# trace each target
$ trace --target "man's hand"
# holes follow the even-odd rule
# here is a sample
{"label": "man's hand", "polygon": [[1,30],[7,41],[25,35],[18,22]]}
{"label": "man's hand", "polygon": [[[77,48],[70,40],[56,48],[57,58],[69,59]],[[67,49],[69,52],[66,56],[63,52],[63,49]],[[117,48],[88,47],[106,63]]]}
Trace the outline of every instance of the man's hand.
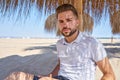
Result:
{"label": "man's hand", "polygon": [[59,80],[54,78],[49,77],[43,77],[38,80]]}
{"label": "man's hand", "polygon": [[102,80],[115,80],[115,78],[113,79],[114,78],[110,75],[112,74],[106,74],[100,79]]}
{"label": "man's hand", "polygon": [[42,77],[38,80],[57,80],[59,79],[52,78],[52,74],[50,74],[49,77]]}

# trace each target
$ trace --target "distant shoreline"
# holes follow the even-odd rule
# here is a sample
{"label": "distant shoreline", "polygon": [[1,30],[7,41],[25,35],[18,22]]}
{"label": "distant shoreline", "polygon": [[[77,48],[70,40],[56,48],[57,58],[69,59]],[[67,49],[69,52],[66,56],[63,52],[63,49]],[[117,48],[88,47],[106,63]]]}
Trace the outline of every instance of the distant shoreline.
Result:
{"label": "distant shoreline", "polygon": [[47,37],[49,38],[41,37],[0,37],[0,39],[60,39],[58,38],[53,38],[51,37],[52,38]]}
{"label": "distant shoreline", "polygon": [[[0,39],[60,39],[62,37],[0,37]],[[111,39],[112,37],[96,37],[94,38],[101,39]],[[113,37],[114,40],[115,39],[120,39],[120,37]]]}

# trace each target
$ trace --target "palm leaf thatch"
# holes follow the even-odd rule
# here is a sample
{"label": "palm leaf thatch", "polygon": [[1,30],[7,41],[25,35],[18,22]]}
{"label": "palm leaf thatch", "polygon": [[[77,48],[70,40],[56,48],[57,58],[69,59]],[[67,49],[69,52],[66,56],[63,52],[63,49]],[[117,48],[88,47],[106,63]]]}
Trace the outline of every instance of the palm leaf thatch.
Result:
{"label": "palm leaf thatch", "polygon": [[[46,14],[50,14],[54,12],[55,8],[59,5],[66,3],[69,3],[75,6],[77,9],[79,13],[83,13],[84,12],[88,14],[91,14],[91,18],[92,17],[94,18],[94,22],[99,22],[100,18],[101,20],[102,14],[104,11],[107,12],[107,11],[109,12],[105,14],[109,14],[110,16],[110,17],[116,12],[119,10],[120,10],[120,0],[0,0],[0,14],[1,16],[5,16],[9,14],[9,16],[14,16],[14,14],[17,14],[18,18],[21,16],[28,16],[30,13],[31,8],[34,3],[36,5],[39,12],[42,13],[43,10]],[[82,6],[80,9],[81,4],[80,6],[81,3],[82,1]],[[114,28],[115,29],[117,29],[115,25]],[[120,31],[115,32],[117,33],[120,32]]]}
{"label": "palm leaf thatch", "polygon": [[52,15],[48,16],[45,22],[45,30],[47,30],[49,32],[56,31],[57,29],[57,19],[55,14],[50,14]]}
{"label": "palm leaf thatch", "polygon": [[[56,31],[56,34],[59,36],[61,35],[60,31],[58,30],[58,28],[57,28],[57,18],[56,18],[56,14],[52,14],[52,15],[48,16],[48,18],[46,19],[46,21],[45,21],[45,30],[47,30],[48,32]],[[93,23],[93,18],[88,15],[88,14],[85,13],[83,14],[83,31],[85,31],[85,32],[92,32],[94,23]],[[80,30],[81,28],[79,28]],[[80,27],[80,26],[79,26]],[[80,31],[81,31],[81,30]]]}
{"label": "palm leaf thatch", "polygon": [[111,21],[110,19],[111,22],[112,32],[114,34],[120,33],[120,11],[115,12],[111,17]]}

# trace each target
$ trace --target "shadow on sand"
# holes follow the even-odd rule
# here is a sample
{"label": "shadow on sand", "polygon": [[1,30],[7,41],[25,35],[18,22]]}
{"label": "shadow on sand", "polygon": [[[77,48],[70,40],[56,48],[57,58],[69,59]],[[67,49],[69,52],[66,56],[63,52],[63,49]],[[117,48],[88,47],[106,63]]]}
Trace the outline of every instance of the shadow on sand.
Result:
{"label": "shadow on sand", "polygon": [[5,80],[3,79],[11,73],[17,71],[22,71],[28,73],[37,75],[39,74],[43,74],[43,75],[47,74],[52,71],[57,64],[57,58],[55,45],[51,45],[46,47],[44,46],[31,47],[24,49],[24,51],[33,50],[39,49],[42,50],[42,54],[40,54],[41,52],[35,55],[31,55],[23,57],[22,56],[14,55],[13,55],[3,58],[0,59],[0,80]]}
{"label": "shadow on sand", "polygon": [[120,42],[118,43],[103,43],[104,46],[120,46]]}
{"label": "shadow on sand", "polygon": [[[105,48],[105,49],[107,52],[108,57],[111,58],[120,58],[120,43],[104,43],[102,44],[106,47],[108,46],[109,48]],[[113,47],[110,47],[111,46]]]}

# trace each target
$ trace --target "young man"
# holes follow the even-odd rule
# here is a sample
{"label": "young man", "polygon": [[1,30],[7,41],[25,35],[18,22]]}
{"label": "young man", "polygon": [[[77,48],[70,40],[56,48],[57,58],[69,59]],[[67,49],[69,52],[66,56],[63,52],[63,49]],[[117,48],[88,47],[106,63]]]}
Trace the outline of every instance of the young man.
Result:
{"label": "young man", "polygon": [[[95,80],[95,70],[97,65],[101,71],[102,71],[103,75],[101,78],[101,80],[115,80],[115,77],[112,69],[108,59],[107,56],[106,52],[101,43],[94,38],[90,36],[86,35],[83,33],[79,31],[78,27],[80,23],[79,19],[78,18],[78,14],[76,10],[72,5],[68,4],[64,4],[60,6],[56,9],[56,14],[58,22],[58,28],[63,36],[65,37],[57,42],[57,47],[59,63],[56,67],[54,71],[51,73],[58,73],[57,79],[64,80]],[[59,79],[62,78],[64,79]]]}
{"label": "young man", "polygon": [[[51,74],[52,74],[54,78],[52,80],[95,80],[95,70],[97,65],[101,71],[102,71],[103,75],[101,78],[101,80],[115,80],[115,77],[112,69],[108,59],[107,56],[106,52],[101,43],[94,38],[90,36],[86,35],[83,33],[79,31],[78,27],[80,23],[79,19],[78,18],[78,14],[76,10],[72,5],[68,4],[62,4],[64,5],[60,5],[56,10],[56,15],[58,22],[58,28],[63,36],[65,37],[63,38],[57,42],[57,46],[58,58],[59,63],[58,64]],[[49,77],[41,77],[39,80],[51,80]],[[34,77],[34,80],[38,80],[38,79],[38,77]]]}

